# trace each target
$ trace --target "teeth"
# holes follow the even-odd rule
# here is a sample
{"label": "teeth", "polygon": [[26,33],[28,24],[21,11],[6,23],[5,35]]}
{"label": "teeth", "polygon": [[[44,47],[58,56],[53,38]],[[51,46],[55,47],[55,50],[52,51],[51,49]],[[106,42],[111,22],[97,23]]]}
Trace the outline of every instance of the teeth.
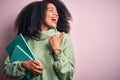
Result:
{"label": "teeth", "polygon": [[52,18],[52,20],[57,20],[57,18]]}

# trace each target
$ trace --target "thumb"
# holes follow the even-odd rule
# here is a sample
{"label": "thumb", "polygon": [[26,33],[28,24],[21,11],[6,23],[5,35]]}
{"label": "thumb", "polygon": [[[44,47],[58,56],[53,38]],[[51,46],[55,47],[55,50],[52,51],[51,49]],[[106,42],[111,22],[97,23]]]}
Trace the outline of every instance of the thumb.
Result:
{"label": "thumb", "polygon": [[63,37],[63,35],[66,33],[63,32],[62,31],[59,37],[61,41]]}

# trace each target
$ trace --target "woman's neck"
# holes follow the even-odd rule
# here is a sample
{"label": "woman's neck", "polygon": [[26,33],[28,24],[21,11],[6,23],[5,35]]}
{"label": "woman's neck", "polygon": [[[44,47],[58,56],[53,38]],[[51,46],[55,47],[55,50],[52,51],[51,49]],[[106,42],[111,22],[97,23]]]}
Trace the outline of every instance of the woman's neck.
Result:
{"label": "woman's neck", "polygon": [[42,24],[41,31],[42,32],[48,31],[49,28],[47,26],[43,25]]}

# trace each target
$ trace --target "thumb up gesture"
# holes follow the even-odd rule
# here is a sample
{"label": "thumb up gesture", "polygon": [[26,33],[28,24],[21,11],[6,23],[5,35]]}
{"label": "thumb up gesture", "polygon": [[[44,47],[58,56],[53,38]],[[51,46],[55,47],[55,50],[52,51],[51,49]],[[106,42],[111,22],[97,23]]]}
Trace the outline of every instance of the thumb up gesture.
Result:
{"label": "thumb up gesture", "polygon": [[[51,38],[50,36],[49,42],[53,50],[60,49],[61,49],[62,38],[63,38],[64,33],[63,31],[60,35],[56,35],[58,34],[52,36]],[[58,55],[58,54],[57,53],[57,55]]]}

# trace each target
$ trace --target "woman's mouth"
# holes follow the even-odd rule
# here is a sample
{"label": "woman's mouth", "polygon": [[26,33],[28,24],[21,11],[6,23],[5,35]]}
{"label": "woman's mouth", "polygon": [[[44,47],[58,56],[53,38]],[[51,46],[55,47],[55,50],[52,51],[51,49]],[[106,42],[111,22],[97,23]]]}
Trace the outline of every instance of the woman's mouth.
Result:
{"label": "woman's mouth", "polygon": [[58,18],[54,17],[51,18],[52,22],[57,23]]}

